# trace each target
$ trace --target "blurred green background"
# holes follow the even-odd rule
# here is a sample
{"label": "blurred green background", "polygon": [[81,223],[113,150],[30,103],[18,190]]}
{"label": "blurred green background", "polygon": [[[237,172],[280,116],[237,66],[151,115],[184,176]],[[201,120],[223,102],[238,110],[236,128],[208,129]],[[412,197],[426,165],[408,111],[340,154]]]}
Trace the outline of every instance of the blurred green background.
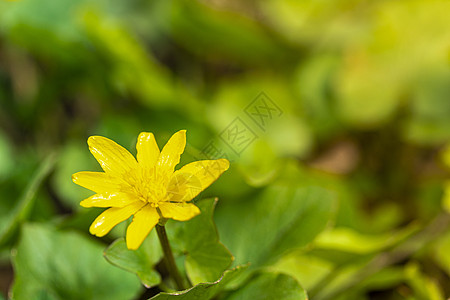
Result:
{"label": "blurred green background", "polygon": [[[0,2],[0,256],[0,287],[5,298],[13,277],[11,262],[17,250],[19,234],[27,224],[43,222],[52,228],[73,229],[88,237],[88,226],[99,211],[80,208],[78,202],[91,193],[71,183],[71,174],[83,170],[100,170],[88,151],[86,140],[91,135],[101,135],[111,138],[133,152],[140,131],[153,131],[161,147],[176,130],[187,129],[188,146],[181,162],[186,163],[205,156],[228,157],[232,163],[229,171],[200,197],[220,197],[215,216],[221,240],[236,258],[236,264],[248,262],[291,275],[305,287],[312,299],[445,299],[450,296],[450,233],[448,219],[442,207],[443,185],[449,174],[440,159],[441,150],[450,139],[450,1],[440,1],[268,0],[262,1],[210,0],[130,1],[84,0],[21,0]],[[311,237],[297,244],[283,246],[273,253],[255,254],[268,236],[280,234],[270,220],[263,229],[258,228],[268,215],[283,217],[285,205],[279,202],[277,189],[279,185],[291,188],[317,186],[331,191],[337,200],[324,203],[301,228],[291,228],[296,235],[311,232]],[[229,133],[240,126],[248,135],[236,140]],[[261,235],[261,242],[249,246],[252,235]],[[396,259],[396,246],[405,254]],[[378,257],[387,253],[387,263]]]}

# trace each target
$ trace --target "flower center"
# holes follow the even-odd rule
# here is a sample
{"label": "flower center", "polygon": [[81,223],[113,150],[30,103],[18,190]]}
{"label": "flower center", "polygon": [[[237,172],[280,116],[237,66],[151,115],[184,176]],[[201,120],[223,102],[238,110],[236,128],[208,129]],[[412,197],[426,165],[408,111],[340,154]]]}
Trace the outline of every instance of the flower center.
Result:
{"label": "flower center", "polygon": [[149,203],[153,207],[159,207],[158,203],[164,201],[167,191],[167,180],[163,176],[159,176],[154,168],[149,170],[143,168],[139,168],[139,170],[129,177],[129,181],[136,195],[141,201]]}

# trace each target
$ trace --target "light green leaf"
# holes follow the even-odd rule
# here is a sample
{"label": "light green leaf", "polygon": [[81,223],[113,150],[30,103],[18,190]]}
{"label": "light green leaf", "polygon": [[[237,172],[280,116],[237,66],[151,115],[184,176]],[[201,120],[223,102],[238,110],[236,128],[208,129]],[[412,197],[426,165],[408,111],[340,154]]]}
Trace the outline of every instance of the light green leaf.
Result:
{"label": "light green leaf", "polygon": [[221,277],[217,281],[208,283],[201,283],[187,290],[179,292],[171,293],[161,293],[150,299],[155,300],[168,300],[172,299],[195,300],[206,300],[211,299],[224,289],[227,284],[228,283],[242,273],[248,266],[238,266],[233,269],[225,271]]}
{"label": "light green leaf", "polygon": [[360,233],[350,228],[346,228],[342,227],[338,228],[334,228],[328,231],[322,232],[317,238],[315,242],[315,246],[322,249],[331,249],[358,254],[367,254],[382,250],[397,243],[414,233],[418,228],[417,224],[413,224],[401,230],[384,234],[370,235]]}
{"label": "light green leaf", "polygon": [[314,287],[321,280],[333,270],[334,264],[324,259],[303,253],[304,251],[301,250],[297,251],[293,251],[284,256],[273,265],[268,268],[269,270],[286,274],[291,276],[303,284],[301,285],[307,289]]}
{"label": "light green leaf", "polygon": [[435,253],[433,256],[435,260],[448,275],[450,276],[450,254],[449,256],[450,250],[450,233],[448,233],[439,238],[439,239],[434,249]]}
{"label": "light green leaf", "polygon": [[10,242],[14,237],[20,224],[26,220],[34,204],[36,193],[43,181],[49,174],[53,168],[56,160],[56,155],[53,153],[48,156],[42,163],[39,168],[33,176],[28,185],[24,190],[24,192],[14,209],[4,222],[2,222],[2,226],[0,229],[0,247],[1,247]]}
{"label": "light green leaf", "polygon": [[112,264],[130,272],[135,273],[146,287],[152,287],[158,285],[161,280],[159,273],[154,270],[154,266],[159,262],[162,257],[161,247],[158,242],[155,230],[152,230],[141,246],[136,250],[129,250],[126,245],[125,238],[120,238],[115,241],[105,250],[104,255],[107,260]]}
{"label": "light green leaf", "polygon": [[13,263],[15,274],[15,280],[12,289],[12,299],[64,299],[68,300],[89,299],[99,300],[103,299],[113,300],[134,299],[140,291],[140,284],[135,276],[112,266],[106,262],[102,256],[103,246],[75,232],[65,231],[58,231],[46,225],[34,224],[25,224],[20,242],[13,256]]}
{"label": "light green leaf", "polygon": [[405,274],[407,278],[408,283],[415,293],[416,299],[444,300],[445,299],[442,291],[436,281],[429,277],[423,274],[420,270],[420,266],[414,262],[410,262],[405,268]]}
{"label": "light green leaf", "polygon": [[444,194],[442,202],[442,205],[445,211],[448,211],[446,212],[450,213],[450,181],[448,181],[445,183],[444,190]]}
{"label": "light green leaf", "polygon": [[233,256],[223,244],[219,242],[217,231],[213,219],[213,212],[218,199],[206,199],[195,203],[201,209],[201,214],[189,221],[181,223],[171,223],[175,228],[176,236],[170,239],[180,241],[182,249],[182,252],[186,253],[185,266],[188,277],[193,284],[197,284],[203,282],[211,282],[218,279],[221,275],[231,264],[233,260]]}
{"label": "light green leaf", "polygon": [[229,300],[266,299],[289,300],[307,300],[308,298],[306,292],[294,278],[288,275],[284,274],[268,272],[263,272],[240,289],[233,293],[225,299]]}
{"label": "light green leaf", "polygon": [[363,290],[367,291],[374,290],[384,290],[395,287],[404,282],[405,276],[404,271],[402,267],[392,266],[394,267],[386,267],[364,280],[358,285],[353,289],[358,290]]}

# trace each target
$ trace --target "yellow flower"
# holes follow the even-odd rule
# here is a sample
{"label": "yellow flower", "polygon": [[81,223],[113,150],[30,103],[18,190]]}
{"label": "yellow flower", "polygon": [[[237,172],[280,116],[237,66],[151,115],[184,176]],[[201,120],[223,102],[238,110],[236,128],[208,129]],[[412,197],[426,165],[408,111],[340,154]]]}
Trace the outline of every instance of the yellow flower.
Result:
{"label": "yellow flower", "polygon": [[97,193],[79,203],[84,207],[110,207],[95,219],[90,228],[90,233],[97,236],[104,236],[115,226],[133,215],[133,219],[126,232],[126,241],[128,249],[137,249],[155,225],[162,219],[172,219],[180,221],[186,221],[201,213],[197,206],[188,202],[215,181],[229,166],[229,162],[225,159],[196,161],[186,165],[178,170],[174,171],[175,167],[179,162],[186,143],[186,130],[180,130],[173,135],[160,152],[153,134],[145,132],[140,133],[137,143],[137,160],[126,149],[109,139],[99,136],[91,136],[88,140],[89,149],[101,166],[104,172],[78,172],[72,176],[73,182]]}

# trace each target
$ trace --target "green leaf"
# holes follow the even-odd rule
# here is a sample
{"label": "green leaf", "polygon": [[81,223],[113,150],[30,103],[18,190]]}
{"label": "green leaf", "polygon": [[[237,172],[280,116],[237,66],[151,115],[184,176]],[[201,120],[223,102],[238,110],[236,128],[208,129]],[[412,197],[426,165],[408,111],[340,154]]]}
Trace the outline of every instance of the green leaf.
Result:
{"label": "green leaf", "polygon": [[434,256],[433,254],[434,259],[447,274],[449,277],[450,275],[450,257],[448,253],[450,253],[450,233],[445,233],[447,234],[442,235],[437,242],[434,249]]}
{"label": "green leaf", "polygon": [[324,259],[309,254],[305,254],[301,249],[297,251],[292,251],[285,255],[273,265],[269,267],[269,270],[290,275],[300,282],[304,288],[308,289],[313,287],[332,271],[334,267],[334,264]]}
{"label": "green leaf", "polygon": [[65,231],[58,231],[46,225],[34,224],[26,224],[23,228],[21,239],[13,257],[13,263],[15,274],[14,284],[12,288],[12,299],[97,299],[115,299],[119,300],[126,299],[134,299],[140,291],[140,284],[136,277],[107,263],[102,256],[103,246],[75,232]]}
{"label": "green leaf", "polygon": [[448,144],[447,144],[443,150],[442,149],[441,155],[443,163],[449,168],[450,168],[450,143]]}
{"label": "green leaf", "polygon": [[180,241],[182,250],[186,254],[185,265],[187,274],[190,280],[194,285],[203,282],[211,282],[217,280],[221,275],[232,263],[233,257],[229,251],[219,240],[216,228],[213,219],[213,212],[218,199],[206,199],[195,203],[201,209],[201,214],[189,221],[181,223],[177,223],[167,224],[174,226],[175,235],[171,240]]}
{"label": "green leaf", "polygon": [[277,259],[279,255],[290,249],[303,247],[312,241],[326,226],[333,216],[336,208],[334,195],[325,189],[314,187],[302,188],[280,185],[274,185],[266,189],[258,196],[241,203],[237,208],[235,203],[223,207],[218,211],[217,218],[223,242],[236,257],[236,263],[242,263],[251,262],[252,268],[265,265]]}
{"label": "green leaf", "polygon": [[69,207],[75,210],[81,210],[82,208],[79,203],[84,199],[94,194],[93,192],[73,183],[70,179],[73,173],[85,170],[96,170],[95,168],[99,169],[94,159],[87,155],[87,150],[88,148],[85,143],[81,143],[78,141],[73,142],[69,142],[61,149],[60,158],[55,167],[55,171],[51,179],[53,187],[60,197],[61,200]]}
{"label": "green leaf", "polygon": [[56,159],[56,155],[53,153],[48,156],[42,163],[39,168],[33,176],[16,206],[6,220],[2,222],[2,226],[0,229],[0,247],[11,242],[14,238],[21,223],[26,220],[34,204],[36,193],[43,181],[53,169]]}
{"label": "green leaf", "polygon": [[177,42],[181,44],[187,49],[202,57],[214,58],[224,56],[232,60],[236,60],[247,63],[259,62],[266,64],[275,61],[279,62],[287,58],[290,53],[284,50],[281,45],[274,42],[258,23],[237,14],[230,15],[221,10],[215,9],[209,6],[196,2],[182,0],[171,2],[170,9],[171,9],[170,22],[166,25],[171,34]]}
{"label": "green leaf", "polygon": [[392,266],[394,267],[386,267],[364,280],[353,289],[358,290],[360,289],[364,291],[377,290],[386,290],[390,288],[393,288],[399,285],[404,281],[405,277],[404,271],[402,267]]}
{"label": "green leaf", "polygon": [[448,95],[450,91],[450,70],[447,68],[436,68],[422,73],[420,77],[412,88],[411,111],[411,115],[406,118],[403,128],[403,134],[407,140],[424,145],[439,145],[450,140],[450,120],[448,116],[450,113],[450,104],[448,100]]}
{"label": "green leaf", "polygon": [[417,299],[443,300],[445,299],[442,291],[436,281],[422,273],[418,264],[414,262],[410,262],[405,268],[405,274],[409,285],[413,290]]}
{"label": "green leaf", "polygon": [[0,183],[5,177],[9,176],[8,175],[14,167],[14,158],[12,149],[6,136],[0,130]]}
{"label": "green leaf", "polygon": [[332,75],[333,71],[339,63],[339,58],[334,54],[322,54],[310,56],[309,59],[299,66],[296,77],[297,83],[295,86],[302,100],[302,105],[311,117],[310,121],[313,128],[319,137],[328,136],[332,135],[343,129],[337,116],[337,111],[329,103],[329,95],[326,94],[329,89],[329,79]]}
{"label": "green leaf", "polygon": [[360,233],[353,229],[341,227],[322,232],[317,238],[315,242],[315,247],[323,249],[333,249],[358,254],[367,254],[377,252],[396,244],[408,237],[419,229],[418,228],[417,224],[412,224],[400,230],[388,232],[384,234],[370,235]]}
{"label": "green leaf", "polygon": [[252,280],[242,288],[231,294],[231,296],[226,298],[228,300],[262,299],[295,300],[307,300],[308,298],[306,292],[294,278],[285,274],[269,272],[263,272],[254,279]]}
{"label": "green leaf", "polygon": [[155,229],[154,231],[153,229],[138,250],[129,250],[126,245],[125,239],[123,238],[118,239],[109,246],[104,253],[105,258],[112,264],[130,272],[135,273],[140,279],[142,283],[148,288],[159,284],[161,280],[160,274],[153,269],[155,265],[159,262],[162,257],[162,253],[161,248],[158,242]]}
{"label": "green leaf", "polygon": [[161,293],[150,299],[155,300],[168,300],[172,299],[195,300],[206,300],[211,299],[224,289],[227,284],[242,273],[248,266],[238,266],[233,269],[225,271],[221,277],[217,281],[208,283],[201,283],[187,290],[181,292],[171,293]]}
{"label": "green leaf", "polygon": [[445,183],[444,190],[444,196],[442,201],[442,205],[445,211],[448,211],[446,212],[450,213],[450,181],[448,181]]}
{"label": "green leaf", "polygon": [[[101,11],[92,10],[84,12],[82,20],[91,42],[102,51],[105,60],[109,62],[113,69],[107,74],[110,81],[116,85],[119,91],[125,91],[130,92],[145,104],[154,105],[168,105],[177,97],[175,93],[176,89],[170,72],[154,58],[134,36],[121,21],[110,18]],[[146,81],[147,85],[139,84]]]}

